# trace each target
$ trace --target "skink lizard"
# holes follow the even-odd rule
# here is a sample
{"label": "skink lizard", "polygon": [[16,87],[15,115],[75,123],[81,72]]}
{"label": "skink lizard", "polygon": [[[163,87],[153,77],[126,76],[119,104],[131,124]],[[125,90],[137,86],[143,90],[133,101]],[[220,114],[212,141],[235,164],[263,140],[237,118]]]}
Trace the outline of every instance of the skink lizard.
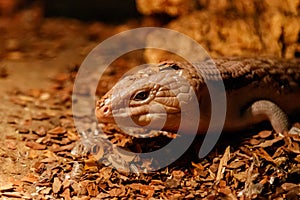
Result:
{"label": "skink lizard", "polygon": [[[142,70],[134,74],[125,77],[96,103],[96,108],[95,113],[99,122],[111,123],[115,123],[113,113],[121,117],[129,117],[137,124],[143,126],[148,124],[165,111],[167,115],[167,119],[162,129],[168,131],[176,131],[180,123],[180,104],[177,97],[185,92],[188,96],[191,90],[178,86],[179,93],[175,94],[160,83],[160,80],[167,81],[171,84],[176,79],[171,79],[173,73],[186,79],[196,94],[200,110],[200,121],[198,129],[199,134],[205,133],[210,122],[211,111],[210,110],[211,105],[210,96],[204,80],[223,81],[226,91],[227,109],[223,131],[228,132],[239,131],[264,121],[269,121],[276,132],[282,132],[287,131],[290,127],[290,123],[289,116],[295,116],[300,114],[300,60],[295,59],[291,60],[280,60],[264,58],[222,58],[214,60],[215,65],[220,72],[220,76],[214,76],[214,72],[209,68],[213,63],[205,61],[199,65],[204,73],[198,74],[195,68],[192,64],[174,61],[165,61]],[[164,110],[158,109],[150,110],[150,105],[158,105],[163,106]],[[145,85],[134,87],[136,81],[141,81],[145,79]],[[148,83],[148,79],[158,81],[155,83]],[[119,106],[112,106],[112,101]],[[122,108],[122,106],[129,106],[129,109]],[[218,125],[217,120],[211,123]],[[119,103],[127,99],[126,103]],[[153,129],[157,128],[154,123]],[[188,127],[186,131],[188,133]]]}

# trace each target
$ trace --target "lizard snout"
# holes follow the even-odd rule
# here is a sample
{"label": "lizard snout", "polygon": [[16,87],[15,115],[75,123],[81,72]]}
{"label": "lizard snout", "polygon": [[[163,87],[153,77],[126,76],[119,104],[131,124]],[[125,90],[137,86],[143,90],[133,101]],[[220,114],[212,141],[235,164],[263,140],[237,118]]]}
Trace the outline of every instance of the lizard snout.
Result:
{"label": "lizard snout", "polygon": [[95,113],[97,118],[99,122],[109,123],[113,123],[114,122],[112,114],[112,110],[110,104],[108,104],[100,100],[101,101],[98,101],[96,106]]}

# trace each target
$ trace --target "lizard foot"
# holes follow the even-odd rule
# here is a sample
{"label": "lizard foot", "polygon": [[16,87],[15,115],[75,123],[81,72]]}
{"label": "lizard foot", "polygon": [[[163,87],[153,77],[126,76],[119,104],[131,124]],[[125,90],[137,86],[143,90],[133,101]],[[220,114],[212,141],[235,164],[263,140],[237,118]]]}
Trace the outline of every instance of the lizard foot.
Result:
{"label": "lizard foot", "polygon": [[282,133],[289,130],[290,125],[289,124],[289,120],[287,115],[279,106],[272,102],[268,100],[260,100],[255,102],[248,108],[244,114],[245,119],[256,123],[261,122],[267,120],[269,120],[273,128],[276,132]]}

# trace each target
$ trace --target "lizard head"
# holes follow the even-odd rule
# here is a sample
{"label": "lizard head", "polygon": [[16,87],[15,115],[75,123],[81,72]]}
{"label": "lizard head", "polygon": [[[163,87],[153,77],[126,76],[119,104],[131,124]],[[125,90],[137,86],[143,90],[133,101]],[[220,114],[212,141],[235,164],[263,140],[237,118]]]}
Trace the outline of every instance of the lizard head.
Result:
{"label": "lizard head", "polygon": [[193,84],[186,81],[186,76],[190,74],[178,63],[169,61],[145,68],[133,74],[124,77],[107,93],[97,102],[95,113],[99,122],[106,123],[116,123],[119,125],[130,127],[136,126],[154,129],[174,131],[178,129],[182,112],[181,109],[182,104],[189,104],[192,99],[191,91],[193,90]]}

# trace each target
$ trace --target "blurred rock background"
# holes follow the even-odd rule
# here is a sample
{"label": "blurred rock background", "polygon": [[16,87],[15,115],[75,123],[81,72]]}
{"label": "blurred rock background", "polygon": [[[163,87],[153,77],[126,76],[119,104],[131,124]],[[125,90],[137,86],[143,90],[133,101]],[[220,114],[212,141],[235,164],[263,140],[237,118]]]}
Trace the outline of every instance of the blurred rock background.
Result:
{"label": "blurred rock background", "polygon": [[[140,12],[145,15],[150,15],[164,14],[175,18],[165,27],[179,31],[188,35],[198,42],[214,56],[265,56],[291,58],[300,56],[300,19],[299,15],[300,7],[300,0],[289,0],[285,1],[275,0],[247,0],[243,1],[235,0],[159,0],[155,1],[147,0],[137,0],[137,6]],[[154,55],[151,49],[146,54],[151,61],[164,56],[163,52],[159,55]]]}
{"label": "blurred rock background", "polygon": [[[265,56],[289,58],[299,57],[300,53],[300,19],[299,15],[300,5],[300,0],[288,0],[284,1],[276,0],[247,0],[243,1],[235,0],[138,0],[112,0],[108,1],[94,0],[87,1],[79,0],[75,1],[67,0],[0,0],[0,30],[5,36],[3,41],[5,50],[12,51],[20,49],[26,42],[14,39],[21,35],[28,40],[29,36],[42,33],[44,18],[74,18],[82,21],[91,26],[81,33],[77,34],[84,34],[87,30],[91,38],[96,38],[107,30],[107,26],[102,26],[103,22],[107,25],[121,25],[116,32],[142,26],[163,26],[187,34],[198,42],[214,57],[223,56]],[[149,61],[158,61],[166,57],[166,52],[159,52],[151,50],[147,50],[144,57]],[[21,55],[12,55],[16,57]]]}

